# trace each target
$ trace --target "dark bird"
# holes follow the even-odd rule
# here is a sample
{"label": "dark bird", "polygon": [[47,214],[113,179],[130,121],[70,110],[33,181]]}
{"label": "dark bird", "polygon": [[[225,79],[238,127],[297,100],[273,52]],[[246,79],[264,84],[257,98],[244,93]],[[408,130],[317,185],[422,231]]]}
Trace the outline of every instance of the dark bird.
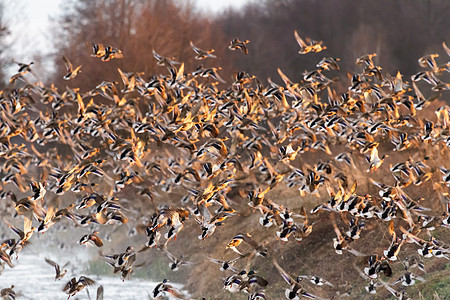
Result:
{"label": "dark bird", "polygon": [[182,293],[171,285],[169,284],[167,279],[164,279],[162,282],[156,285],[152,292],[152,297],[156,299],[157,298],[163,296],[169,296],[169,295],[178,299],[187,299],[183,293]]}
{"label": "dark bird", "polygon": [[273,262],[273,263],[283,279],[289,284],[290,288],[285,290],[285,296],[287,299],[294,300],[298,300],[304,297],[312,299],[323,299],[308,292],[304,289],[298,281],[293,279],[287,272],[282,269],[274,257]]}
{"label": "dark bird", "polygon": [[235,50],[237,49],[241,50],[246,56],[248,54],[248,50],[246,44],[250,43],[249,42],[248,40],[241,41],[237,38],[236,38],[232,40],[228,48],[231,50]]}

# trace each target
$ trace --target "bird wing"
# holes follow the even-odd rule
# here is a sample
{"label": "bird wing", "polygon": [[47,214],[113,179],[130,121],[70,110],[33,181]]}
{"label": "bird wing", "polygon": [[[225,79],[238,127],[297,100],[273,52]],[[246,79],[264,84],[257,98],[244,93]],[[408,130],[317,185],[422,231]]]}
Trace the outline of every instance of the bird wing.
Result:
{"label": "bird wing", "polygon": [[200,49],[193,44],[191,40],[190,42],[190,45],[194,51],[195,52],[198,54],[201,53],[201,49]]}
{"label": "bird wing", "polygon": [[176,262],[178,259],[170,252],[166,249],[163,251],[165,251],[167,256],[171,261]]}
{"label": "bird wing", "polygon": [[71,288],[73,286],[77,283],[77,281],[75,277],[74,277],[69,281],[67,282],[63,288],[64,293],[65,292],[68,292]]}
{"label": "bird wing", "polygon": [[181,293],[181,292],[174,288],[170,286],[168,286],[166,291],[171,294],[175,297],[179,299],[186,299],[185,295]]}
{"label": "bird wing", "polygon": [[104,290],[102,285],[100,285],[97,290],[96,300],[103,300]]}
{"label": "bird wing", "polygon": [[124,74],[120,68],[118,68],[118,71],[124,84],[127,85],[128,85],[129,81],[128,77]]}
{"label": "bird wing", "polygon": [[83,276],[80,277],[78,282],[79,282],[86,286],[94,285],[96,282],[93,280],[87,277]]}
{"label": "bird wing", "polygon": [[100,237],[96,236],[98,235],[93,234],[92,236],[91,234],[91,239],[95,244],[97,247],[101,247],[103,246],[103,242]]}
{"label": "bird wing", "polygon": [[296,282],[287,272],[283,270],[274,257],[273,262],[274,266],[276,267],[281,276],[288,284],[292,286],[292,285],[296,283]]}
{"label": "bird wing", "polygon": [[68,60],[66,56],[63,56],[63,58],[67,71],[67,72],[71,72],[73,70],[73,66],[71,62]]}
{"label": "bird wing", "polygon": [[152,50],[152,51],[154,58],[158,60],[159,61],[163,59],[164,58],[160,55],[154,50]]}
{"label": "bird wing", "polygon": [[257,248],[259,247],[259,244],[253,240],[249,234],[247,233],[248,234],[243,235],[245,234],[242,235],[242,239],[251,246],[256,249]]}
{"label": "bird wing", "polygon": [[32,212],[30,211],[31,216],[29,216],[29,214],[24,215],[24,229],[23,233],[27,233],[31,231],[32,229]]}
{"label": "bird wing", "polygon": [[295,38],[300,47],[305,47],[307,46],[305,42],[303,40],[298,34],[297,30],[295,30],[294,33]]}
{"label": "bird wing", "polygon": [[449,57],[450,55],[450,49],[446,44],[444,41],[442,44],[444,49],[448,55]]}
{"label": "bird wing", "polygon": [[338,238],[338,240],[342,240],[343,238],[343,237],[335,221],[334,216],[335,215],[330,215],[330,219],[331,219],[334,230]]}
{"label": "bird wing", "polygon": [[53,261],[47,258],[45,258],[45,261],[49,264],[54,267],[58,264]]}

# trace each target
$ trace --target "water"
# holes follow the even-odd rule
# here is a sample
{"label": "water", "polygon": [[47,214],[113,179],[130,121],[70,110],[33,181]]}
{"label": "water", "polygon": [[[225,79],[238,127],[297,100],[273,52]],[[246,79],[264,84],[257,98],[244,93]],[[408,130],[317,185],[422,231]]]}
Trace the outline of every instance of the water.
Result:
{"label": "water", "polygon": [[[16,299],[44,299],[48,300],[57,299],[67,299],[68,295],[62,291],[63,286],[74,276],[78,277],[82,275],[86,276],[94,280],[99,284],[103,285],[104,289],[104,299],[136,300],[151,299],[150,295],[154,288],[159,283],[147,280],[133,279],[122,282],[119,277],[106,276],[98,277],[95,275],[78,272],[72,274],[70,268],[64,278],[59,281],[54,281],[55,272],[54,268],[45,262],[43,257],[22,251],[19,255],[18,260],[13,261],[15,267],[11,269],[6,265],[4,270],[0,277],[0,289],[13,285],[17,295]],[[85,288],[70,299],[89,299]],[[98,285],[88,287],[91,299],[96,299],[96,292]],[[179,285],[173,284],[177,289],[182,287]]]}

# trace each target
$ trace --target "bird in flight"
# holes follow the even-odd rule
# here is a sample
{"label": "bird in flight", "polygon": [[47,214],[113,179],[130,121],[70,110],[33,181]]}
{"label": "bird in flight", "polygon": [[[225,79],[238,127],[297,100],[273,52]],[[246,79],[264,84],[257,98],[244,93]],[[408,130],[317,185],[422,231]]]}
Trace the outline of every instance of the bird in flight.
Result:
{"label": "bird in flight", "polygon": [[64,75],[63,79],[65,80],[69,80],[74,78],[81,72],[80,68],[81,70],[82,65],[80,65],[74,69],[72,63],[68,60],[66,56],[63,56],[63,58],[67,71],[66,75]]}
{"label": "bird in flight", "polygon": [[299,54],[306,54],[311,52],[313,53],[317,53],[322,51],[326,49],[327,47],[323,45],[323,41],[315,41],[308,37],[303,40],[299,35],[297,31],[294,31],[294,35],[296,40],[300,47]]}

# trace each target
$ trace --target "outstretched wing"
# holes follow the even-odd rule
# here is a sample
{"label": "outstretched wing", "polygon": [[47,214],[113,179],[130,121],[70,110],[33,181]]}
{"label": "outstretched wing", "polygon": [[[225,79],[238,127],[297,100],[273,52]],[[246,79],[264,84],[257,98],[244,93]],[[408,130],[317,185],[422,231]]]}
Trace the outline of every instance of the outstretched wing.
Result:
{"label": "outstretched wing", "polygon": [[66,56],[63,56],[63,58],[67,71],[67,72],[71,72],[73,70],[73,66],[71,62],[68,60]]}
{"label": "outstretched wing", "polygon": [[297,30],[295,30],[294,33],[295,38],[300,47],[305,47],[307,46],[305,42],[303,40],[298,34]]}
{"label": "outstretched wing", "polygon": [[288,284],[292,286],[292,285],[296,283],[296,282],[287,272],[283,270],[274,257],[273,262],[274,266],[276,267],[281,276]]}
{"label": "outstretched wing", "polygon": [[96,300],[103,300],[103,298],[104,290],[102,285],[100,285],[97,290]]}

